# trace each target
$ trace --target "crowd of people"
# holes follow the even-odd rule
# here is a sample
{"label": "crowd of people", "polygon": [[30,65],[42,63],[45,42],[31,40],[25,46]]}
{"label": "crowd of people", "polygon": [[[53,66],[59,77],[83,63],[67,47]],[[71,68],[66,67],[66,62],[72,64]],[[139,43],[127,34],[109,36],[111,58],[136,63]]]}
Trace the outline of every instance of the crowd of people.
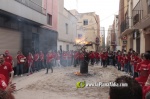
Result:
{"label": "crowd of people", "polygon": [[[84,61],[85,61],[85,52],[88,58],[86,60],[88,64],[94,66],[96,63],[99,67],[100,62],[105,69],[108,66],[113,66],[120,71],[124,72],[129,75],[129,77],[125,76],[116,79],[117,84],[118,83],[122,82],[122,81],[127,83],[130,84],[128,88],[119,88],[111,87],[110,90],[110,99],[128,99],[140,99],[149,99],[150,95],[150,75],[149,77],[150,71],[150,51],[145,52],[140,55],[136,52],[134,50],[130,49],[127,53],[125,50],[121,51],[113,52],[114,51],[109,52],[107,51],[99,52],[89,51],[91,52],[85,51],[86,52],[78,51],[61,51],[63,52],[58,51],[58,52],[49,50],[46,55],[41,51],[33,53],[29,52],[27,56],[24,56],[21,51],[18,51],[17,55],[16,56],[17,61],[17,65],[13,67],[14,64],[13,59],[8,50],[3,54],[0,55],[0,93],[2,89],[9,93],[8,95],[13,99],[14,98],[12,94],[11,94],[15,89],[15,84],[12,83],[13,76],[22,76],[25,72],[24,68],[27,67],[27,72],[26,72],[28,76],[33,73],[36,72],[40,71],[42,69],[46,69],[46,74],[48,74],[49,68],[51,69],[51,73],[53,73],[53,67],[55,66],[64,67],[69,66],[73,66],[75,67],[79,65]],[[121,94],[121,98],[117,98],[117,95]],[[127,96],[122,95],[122,92],[125,92]],[[132,96],[132,98],[129,98],[129,96]],[[126,93],[125,91],[130,91]],[[137,98],[135,97],[140,96]]]}

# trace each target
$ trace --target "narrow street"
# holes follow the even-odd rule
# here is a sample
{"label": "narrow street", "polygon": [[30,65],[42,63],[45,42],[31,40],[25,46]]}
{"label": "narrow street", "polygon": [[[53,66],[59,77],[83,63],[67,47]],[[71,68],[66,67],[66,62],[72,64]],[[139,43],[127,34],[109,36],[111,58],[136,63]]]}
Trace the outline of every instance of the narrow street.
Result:
{"label": "narrow street", "polygon": [[103,68],[100,66],[93,66],[95,67],[89,66],[89,75],[85,76],[78,76],[73,73],[79,71],[79,67],[73,68],[75,67],[56,67],[55,66],[53,74],[52,72],[51,74],[49,70],[49,74],[45,74],[46,70],[42,70],[39,72],[37,72],[29,76],[17,77],[14,78],[14,82],[15,82],[17,87],[17,91],[14,94],[16,98],[17,99],[61,99],[108,99],[109,88],[107,87],[96,87],[76,88],[76,83],[79,81],[85,81],[89,83],[102,82],[107,82],[114,81],[115,78],[122,75],[126,75],[124,74],[126,73],[120,72],[115,68],[111,66],[107,67],[108,68]]}

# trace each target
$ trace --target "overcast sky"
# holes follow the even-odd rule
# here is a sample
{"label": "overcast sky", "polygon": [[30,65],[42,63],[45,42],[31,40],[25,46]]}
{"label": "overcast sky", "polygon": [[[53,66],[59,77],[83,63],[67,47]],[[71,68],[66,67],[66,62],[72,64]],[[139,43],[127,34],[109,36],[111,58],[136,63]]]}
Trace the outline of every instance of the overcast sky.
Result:
{"label": "overcast sky", "polygon": [[90,12],[96,12],[96,15],[97,13],[100,17],[100,27],[105,27],[105,31],[106,29],[105,33],[107,33],[107,32],[109,25],[112,25],[115,13],[116,14],[118,14],[119,8],[119,0],[63,0],[65,1],[64,4],[65,8],[67,8],[69,10],[73,9],[77,9],[79,13]]}

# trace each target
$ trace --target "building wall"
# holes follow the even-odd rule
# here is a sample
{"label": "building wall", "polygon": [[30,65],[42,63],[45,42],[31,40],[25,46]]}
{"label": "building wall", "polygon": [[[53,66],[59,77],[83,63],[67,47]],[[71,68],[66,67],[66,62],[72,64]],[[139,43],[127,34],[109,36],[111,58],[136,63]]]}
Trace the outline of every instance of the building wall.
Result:
{"label": "building wall", "polygon": [[[99,37],[100,33],[98,30],[100,29],[99,26],[99,18],[97,18],[98,16],[93,12],[89,13],[79,13],[77,29],[83,29],[84,31],[84,36],[86,41],[89,42],[94,42],[95,44],[96,37]],[[87,50],[91,51],[95,51],[96,49],[95,50],[95,45],[94,43],[93,47],[88,47]],[[88,25],[84,25],[83,21],[86,20],[84,19],[88,20]]]}
{"label": "building wall", "polygon": [[148,0],[141,0],[142,4],[143,16],[146,16],[148,13],[148,6],[147,8],[148,3],[147,5],[148,1],[147,3]]}
{"label": "building wall", "polygon": [[[47,13],[51,15],[52,15],[52,25],[51,26],[49,25],[48,27],[53,30],[57,31],[58,24],[57,26],[58,22],[57,23],[58,19],[58,0],[43,0],[43,7],[45,8]],[[63,1],[64,0],[62,0],[62,1]],[[48,25],[48,24],[47,23],[47,25]]]}
{"label": "building wall", "polygon": [[[45,14],[40,13],[35,10],[32,9],[14,0],[0,0],[0,9],[6,11],[10,13],[12,13],[21,17],[34,21],[41,24],[46,24],[47,22],[47,20],[45,19],[47,19]],[[42,5],[41,6],[42,8]]]}
{"label": "building wall", "polygon": [[[71,13],[66,9],[62,6],[64,6],[64,0],[59,0],[59,6],[58,10],[59,8],[58,14],[59,12],[58,17],[58,39],[57,43],[58,41],[57,47],[59,51],[60,44],[62,47],[62,49],[66,51],[66,45],[69,45],[69,50],[73,50],[77,49],[75,47],[73,48],[74,43],[75,45],[76,33],[76,28],[77,28],[76,26],[77,22],[77,18]],[[68,29],[66,29],[66,24],[68,25]]]}
{"label": "building wall", "polygon": [[100,27],[100,46],[104,48],[105,46],[105,28],[104,27]]}
{"label": "building wall", "polygon": [[123,43],[122,45],[122,43],[121,36],[120,38],[121,34],[121,24],[124,20],[124,1],[126,0],[120,0],[119,5],[119,17],[118,24],[119,28],[118,26],[119,32],[118,30],[119,42],[122,50]]}

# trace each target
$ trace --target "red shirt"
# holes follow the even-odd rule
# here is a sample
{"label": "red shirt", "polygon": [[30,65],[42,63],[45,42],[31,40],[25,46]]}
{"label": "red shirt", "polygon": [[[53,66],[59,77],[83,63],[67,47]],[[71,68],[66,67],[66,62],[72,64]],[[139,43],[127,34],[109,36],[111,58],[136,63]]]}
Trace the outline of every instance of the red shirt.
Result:
{"label": "red shirt", "polygon": [[42,53],[40,53],[39,56],[40,61],[44,61],[44,54]]}
{"label": "red shirt", "polygon": [[20,64],[26,62],[24,61],[25,62],[22,61],[25,57],[26,56],[20,54],[18,55],[17,56],[17,63]]}
{"label": "red shirt", "polygon": [[7,86],[5,76],[2,74],[0,74],[0,89],[5,90]]}
{"label": "red shirt", "polygon": [[95,58],[95,54],[92,52],[89,56],[90,59],[94,59]]}
{"label": "red shirt", "polygon": [[68,56],[66,52],[65,51],[62,55],[63,59],[66,60],[68,59]]}
{"label": "red shirt", "polygon": [[1,65],[0,66],[0,74],[3,74],[5,76],[6,80],[6,81],[7,86],[10,78],[10,72],[14,71],[13,70],[11,64],[7,62],[5,62]]}
{"label": "red shirt", "polygon": [[29,65],[29,63],[33,63],[33,56],[32,55],[28,55],[27,59],[28,63]]}
{"label": "red shirt", "polygon": [[48,53],[46,56],[46,60],[47,62],[51,62],[53,58],[54,58],[52,53]]}
{"label": "red shirt", "polygon": [[101,54],[101,58],[102,60],[106,60],[106,54]]}
{"label": "red shirt", "polygon": [[149,93],[150,89],[150,86],[144,86],[143,89],[143,99],[145,99],[145,97],[148,91]]}
{"label": "red shirt", "polygon": [[117,59],[118,57],[118,62],[121,62],[121,55],[118,55]]}
{"label": "red shirt", "polygon": [[37,53],[35,54],[34,55],[34,61],[38,61],[39,57],[39,54]]}
{"label": "red shirt", "polygon": [[101,58],[99,57],[99,53],[96,52],[95,55],[96,59],[97,59]]}
{"label": "red shirt", "polygon": [[12,56],[8,55],[5,57],[5,61],[10,63],[12,66]]}
{"label": "red shirt", "polygon": [[149,60],[145,60],[140,63],[139,64],[138,66],[137,64],[136,71],[139,71],[139,67],[140,68],[142,64],[147,65],[150,63],[150,61]]}
{"label": "red shirt", "polygon": [[79,53],[77,52],[74,53],[74,58],[77,59],[79,59]]}
{"label": "red shirt", "polygon": [[138,83],[142,85],[143,86],[144,86],[147,80],[148,76],[140,76],[134,79],[137,81],[138,81]]}

